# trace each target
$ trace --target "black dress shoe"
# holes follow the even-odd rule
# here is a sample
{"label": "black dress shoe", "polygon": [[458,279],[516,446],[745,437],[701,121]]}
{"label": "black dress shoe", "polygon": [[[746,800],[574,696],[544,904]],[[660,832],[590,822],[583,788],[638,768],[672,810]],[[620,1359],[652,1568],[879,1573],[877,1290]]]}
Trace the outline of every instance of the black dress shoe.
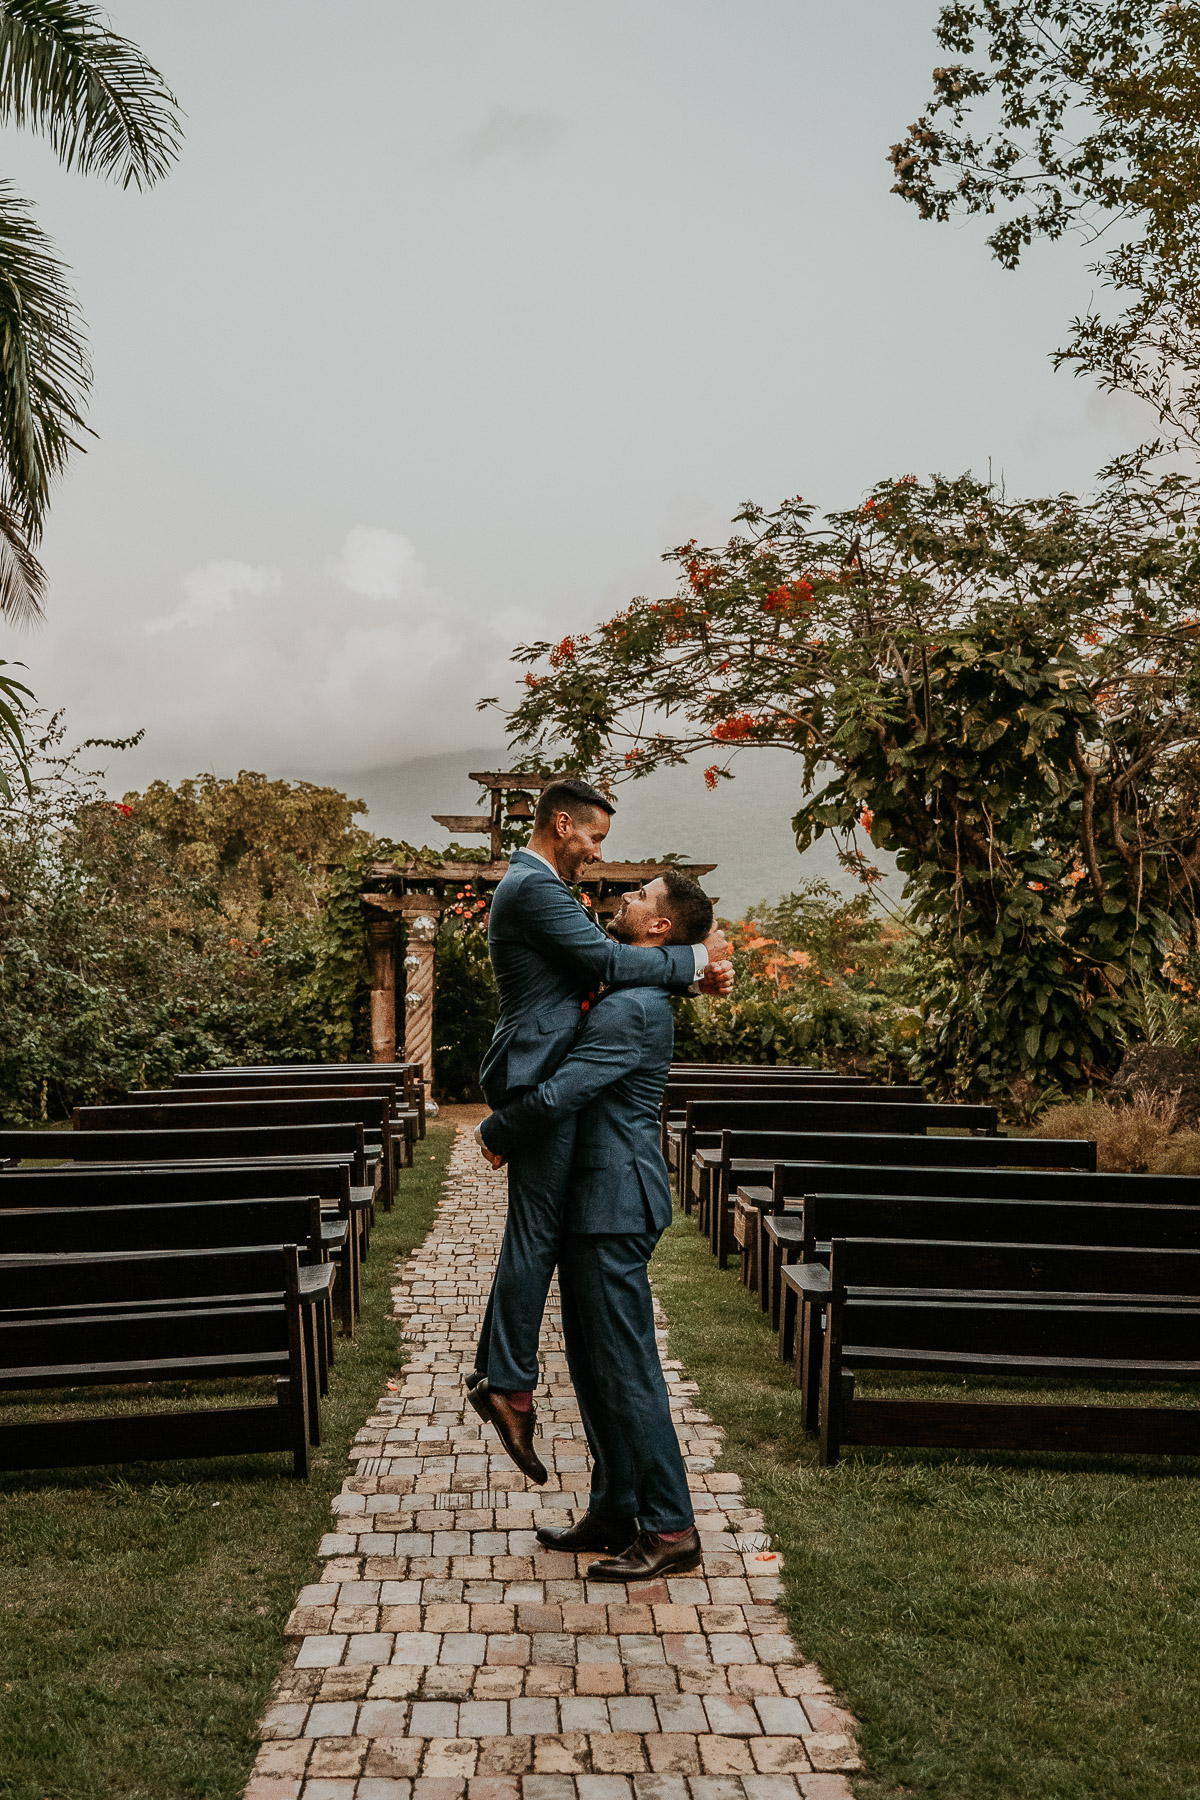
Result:
{"label": "black dress shoe", "polygon": [[495,1428],[506,1451],[523,1474],[539,1486],[548,1480],[548,1472],[536,1452],[533,1442],[536,1414],[535,1405],[527,1411],[520,1411],[513,1407],[506,1393],[491,1391],[486,1378],[481,1378],[467,1390],[468,1402],[483,1420]]}
{"label": "black dress shoe", "polygon": [[591,1580],[625,1582],[649,1579],[667,1573],[676,1573],[696,1567],[701,1560],[702,1550],[698,1533],[694,1527],[684,1537],[668,1541],[654,1533],[642,1531],[624,1553],[612,1559],[597,1561],[589,1566],[586,1577]]}
{"label": "black dress shoe", "polygon": [[538,1527],[536,1533],[539,1542],[548,1548],[573,1553],[592,1551],[620,1552],[629,1548],[637,1536],[636,1521],[607,1520],[588,1513],[567,1528]]}
{"label": "black dress shoe", "polygon": [[484,1379],[484,1371],[478,1369],[474,1369],[465,1377],[465,1384],[468,1390],[470,1390],[477,1386],[480,1381]]}

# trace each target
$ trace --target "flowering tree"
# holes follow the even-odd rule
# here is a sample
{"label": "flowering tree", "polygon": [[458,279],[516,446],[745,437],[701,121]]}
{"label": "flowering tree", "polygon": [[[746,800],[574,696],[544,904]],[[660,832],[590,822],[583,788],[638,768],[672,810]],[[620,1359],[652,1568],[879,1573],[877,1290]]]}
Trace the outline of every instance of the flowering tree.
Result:
{"label": "flowering tree", "polygon": [[527,685],[509,727],[530,758],[615,781],[703,755],[708,785],[730,778],[733,754],[754,746],[788,747],[799,756],[806,799],[794,822],[801,850],[828,830],[839,839],[843,861],[869,885],[880,878],[861,847],[865,839],[894,851],[930,958],[926,1059],[961,1091],[1019,1077],[1077,1082],[1112,1064],[1138,986],[1156,977],[1170,945],[1196,940],[1200,839],[1200,485],[1179,475],[1154,480],[1124,471],[1092,497],[1013,501],[973,478],[880,483],[862,506],[821,519],[798,497],[769,512],[748,504],[737,517],[740,532],[721,548],[686,544],[667,554],[679,577],[670,598],[637,600],[587,635],[518,647]]}

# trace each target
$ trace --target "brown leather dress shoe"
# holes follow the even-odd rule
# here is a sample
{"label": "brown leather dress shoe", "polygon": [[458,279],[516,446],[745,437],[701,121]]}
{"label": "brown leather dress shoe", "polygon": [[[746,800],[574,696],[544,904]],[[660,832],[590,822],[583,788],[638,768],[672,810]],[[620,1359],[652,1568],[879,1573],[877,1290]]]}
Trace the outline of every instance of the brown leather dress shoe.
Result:
{"label": "brown leather dress shoe", "polygon": [[572,1525],[565,1528],[537,1527],[536,1535],[540,1543],[548,1548],[573,1553],[592,1551],[620,1552],[629,1549],[638,1535],[635,1520],[610,1520],[598,1517],[588,1512]]}
{"label": "brown leather dress shoe", "polygon": [[668,1541],[654,1533],[642,1531],[624,1553],[612,1559],[601,1560],[589,1565],[587,1579],[625,1582],[648,1579],[667,1573],[676,1573],[696,1567],[701,1559],[702,1551],[698,1533],[694,1527],[684,1537]]}
{"label": "brown leather dress shoe", "polygon": [[467,1399],[482,1420],[495,1428],[506,1451],[522,1473],[539,1486],[547,1481],[548,1473],[533,1445],[536,1416],[536,1406],[522,1412],[514,1408],[505,1393],[492,1391],[484,1377],[468,1388]]}

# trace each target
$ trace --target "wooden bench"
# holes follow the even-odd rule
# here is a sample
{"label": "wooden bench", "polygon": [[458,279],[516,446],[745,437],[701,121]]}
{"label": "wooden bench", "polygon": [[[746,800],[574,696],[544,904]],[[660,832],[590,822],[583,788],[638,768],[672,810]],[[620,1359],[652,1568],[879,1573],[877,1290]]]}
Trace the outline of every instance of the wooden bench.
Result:
{"label": "wooden bench", "polygon": [[[1197,1455],[1200,1451],[1200,1408],[1059,1404],[1047,1400],[1013,1403],[964,1399],[855,1397],[853,1373],[866,1369],[1003,1378],[1070,1378],[1073,1384],[1196,1382],[1200,1377],[1200,1253],[1088,1246],[992,1245],[834,1238],[828,1266],[801,1264],[787,1273],[822,1297],[826,1321],[820,1384],[820,1462],[825,1467],[837,1460],[844,1444]],[[896,1292],[897,1273],[909,1284],[907,1293]]]}
{"label": "wooden bench", "polygon": [[[938,1123],[935,1113],[957,1114],[968,1109],[935,1107],[926,1100],[924,1089],[913,1086],[884,1089],[834,1090],[805,1099],[687,1101],[679,1151],[679,1197],[689,1212],[698,1198],[696,1157],[701,1150],[719,1147],[722,1131],[773,1133],[816,1131],[858,1133],[863,1131],[906,1133],[920,1133]],[[995,1108],[977,1109],[981,1120],[996,1119]],[[975,1129],[964,1119],[962,1129]]]}
{"label": "wooden bench", "polygon": [[660,1107],[663,1154],[671,1172],[677,1170],[688,1101],[808,1098],[819,1098],[829,1094],[849,1096],[875,1090],[865,1077],[828,1075],[806,1071],[781,1070],[705,1079],[695,1077],[669,1078]]}
{"label": "wooden bench", "polygon": [[[0,1469],[13,1470],[288,1450],[298,1478],[308,1473],[309,1422],[308,1391],[296,1247],[192,1254],[187,1280],[211,1299],[180,1305],[176,1256],[123,1256],[102,1278],[119,1282],[130,1306],[87,1311],[61,1301],[71,1258],[24,1258],[0,1272],[0,1284],[23,1298],[23,1314],[0,1314],[0,1391],[94,1388],[171,1381],[203,1382],[262,1375],[276,1377],[276,1403],[171,1412],[153,1408],[138,1413],[0,1425]],[[51,1311],[31,1316],[47,1294]],[[77,1277],[83,1286],[95,1278],[80,1268]]]}
{"label": "wooden bench", "polygon": [[212,1201],[317,1196],[322,1206],[322,1227],[325,1256],[338,1266],[337,1300],[342,1329],[351,1338],[361,1306],[360,1261],[363,1235],[357,1224],[366,1218],[371,1191],[349,1185],[349,1158],[237,1163],[66,1165],[51,1169],[5,1171],[0,1176],[0,1250],[5,1249],[3,1218],[16,1209],[65,1208],[81,1211],[119,1206],[198,1205]]}
{"label": "wooden bench", "polygon": [[174,1086],[185,1090],[194,1086],[257,1085],[335,1084],[392,1080],[403,1085],[407,1104],[418,1113],[417,1136],[424,1138],[426,1123],[425,1089],[422,1063],[385,1062],[276,1065],[231,1065],[176,1076]]}
{"label": "wooden bench", "polygon": [[352,1159],[356,1185],[364,1185],[367,1180],[362,1126],[354,1123],[221,1128],[89,1130],[68,1132],[38,1129],[0,1130],[0,1156],[28,1160],[95,1162],[140,1162],[247,1159],[317,1154],[346,1155]]}
{"label": "wooden bench", "polygon": [[[779,1162],[771,1168],[772,1186],[768,1202],[760,1195],[760,1302],[779,1325],[779,1270],[791,1255],[789,1248],[801,1227],[801,1205],[808,1194],[824,1192],[885,1196],[963,1197],[1000,1201],[1014,1199],[1072,1200],[1084,1191],[1111,1202],[1186,1204],[1192,1194],[1200,1194],[1200,1184],[1190,1177],[1094,1176],[1096,1147],[1092,1140],[992,1140],[995,1155],[984,1159],[981,1143],[970,1140],[930,1140],[939,1147],[940,1161],[926,1165],[847,1160],[840,1163]],[[1037,1153],[1040,1162],[1026,1168],[1015,1159],[1024,1146]],[[1145,1182],[1188,1184],[1169,1188],[1143,1187]],[[945,1151],[955,1143],[963,1153],[955,1159]]]}
{"label": "wooden bench", "polygon": [[[209,1083],[166,1089],[127,1091],[124,1105],[151,1105],[283,1101],[350,1099],[379,1099],[386,1102],[389,1130],[401,1156],[393,1158],[393,1173],[400,1162],[412,1166],[415,1143],[419,1135],[418,1108],[407,1103],[402,1082],[324,1082],[297,1080],[293,1083],[273,1078],[269,1081]],[[363,1120],[369,1132],[369,1121]]]}
{"label": "wooden bench", "polygon": [[[920,1197],[905,1195],[814,1193],[805,1198],[800,1214],[787,1214],[772,1222],[777,1228],[776,1238],[780,1260],[779,1356],[787,1363],[795,1352],[797,1381],[804,1393],[804,1416],[814,1415],[819,1361],[819,1324],[803,1299],[804,1287],[793,1279],[795,1269],[823,1259],[833,1237],[869,1237],[892,1241],[941,1239],[978,1244],[1022,1242],[1049,1245],[1088,1242],[1100,1247],[1131,1246],[1155,1250],[1200,1249],[1200,1205],[1177,1188],[1169,1200],[1123,1200],[1115,1189],[1111,1199],[1048,1198]],[[1162,1178],[1194,1188],[1189,1177]]]}
{"label": "wooden bench", "polygon": [[334,1357],[334,1302],[342,1291],[337,1279],[343,1264],[347,1232],[344,1221],[329,1222],[316,1195],[244,1200],[235,1199],[82,1207],[66,1205],[3,1209],[0,1213],[0,1255],[45,1257],[49,1255],[118,1256],[147,1251],[189,1251],[296,1243],[300,1256],[300,1293],[304,1308],[308,1365],[322,1394],[328,1391],[328,1373]]}
{"label": "wooden bench", "polygon": [[73,1116],[74,1132],[161,1132],[271,1129],[290,1130],[358,1126],[362,1133],[362,1173],[359,1181],[375,1186],[379,1198],[389,1205],[393,1180],[391,1144],[382,1142],[387,1108],[381,1100],[283,1101],[249,1099],[230,1103],[189,1102],[185,1100],[172,1104],[77,1107]]}
{"label": "wooden bench", "polygon": [[[737,1185],[729,1180],[727,1170],[734,1142],[742,1156],[765,1158],[786,1153],[789,1147],[782,1141],[790,1127],[766,1124],[757,1128],[748,1120],[740,1126],[734,1117],[712,1142],[699,1142],[692,1155],[692,1190],[700,1204],[701,1225],[722,1268],[733,1245],[733,1195]],[[829,1133],[847,1137],[891,1135],[925,1139],[927,1127],[938,1129],[958,1128],[965,1132],[981,1131],[988,1142],[1002,1141],[995,1131],[996,1109],[988,1107],[970,1108],[917,1103],[882,1106],[861,1106],[856,1102],[833,1102],[822,1110],[814,1107],[810,1122]]]}
{"label": "wooden bench", "polygon": [[[796,1199],[812,1186],[813,1173],[825,1165],[857,1168],[856,1180],[866,1180],[875,1169],[890,1168],[894,1173],[883,1180],[897,1180],[902,1173],[924,1169],[1012,1170],[1018,1168],[1090,1171],[1095,1169],[1096,1147],[1092,1140],[944,1137],[921,1138],[908,1135],[843,1137],[826,1134],[767,1134],[757,1137],[735,1133],[723,1138],[718,1156],[710,1161],[709,1181],[715,1181],[726,1206],[732,1194],[730,1237],[743,1253],[744,1279],[754,1270],[764,1311],[771,1291],[763,1287],[770,1273],[769,1244],[764,1230],[767,1215],[784,1212],[789,1198]],[[758,1228],[758,1243],[747,1255],[747,1238]],[[767,1182],[772,1183],[769,1202],[762,1194]],[[835,1182],[831,1170],[827,1186]]]}
{"label": "wooden bench", "polygon": [[[234,1300],[257,1303],[284,1299],[275,1252],[284,1244],[250,1237],[240,1244],[164,1248],[151,1245],[133,1249],[0,1255],[0,1319],[55,1319],[89,1315],[188,1310]],[[320,1398],[328,1392],[327,1318],[336,1277],[336,1266],[319,1259],[306,1263],[301,1242],[297,1292],[304,1343],[309,1442],[320,1445]],[[155,1257],[152,1298],[144,1298],[146,1257]],[[287,1227],[287,1222],[279,1217],[273,1223]]]}

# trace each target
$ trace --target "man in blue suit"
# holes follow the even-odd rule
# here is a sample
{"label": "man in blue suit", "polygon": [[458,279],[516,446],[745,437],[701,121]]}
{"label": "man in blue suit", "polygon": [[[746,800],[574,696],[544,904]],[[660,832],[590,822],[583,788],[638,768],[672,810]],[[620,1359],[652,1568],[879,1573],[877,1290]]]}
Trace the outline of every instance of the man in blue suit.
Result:
{"label": "man in blue suit", "polygon": [[[516,852],[492,899],[489,917],[489,948],[500,996],[500,1016],[479,1077],[488,1104],[496,1110],[534,1089],[567,1056],[585,1019],[589,993],[604,985],[682,992],[698,978],[709,992],[726,992],[732,979],[723,934],[708,928],[694,944],[649,943],[639,947],[613,940],[590,917],[568,888],[600,855],[615,807],[598,790],[576,778],[563,778],[542,790],[528,847]],[[539,1378],[538,1343],[544,1306],[556,1261],[574,1141],[575,1119],[571,1112],[522,1143],[509,1160],[507,1225],[479,1342],[468,1399],[483,1419],[494,1425],[513,1460],[533,1481],[544,1482],[547,1474],[533,1446],[535,1411],[531,1396]]]}
{"label": "man in blue suit", "polygon": [[[522,1154],[578,1119],[558,1263],[564,1334],[571,1376],[594,1461],[588,1513],[567,1531],[538,1531],[542,1542],[570,1551],[607,1550],[624,1553],[590,1565],[590,1579],[628,1581],[693,1567],[701,1557],[686,1477],[657,1350],[647,1262],[673,1211],[660,1142],[660,1108],[674,1044],[670,998],[663,988],[631,987],[610,990],[591,1008],[578,1041],[551,1075],[483,1120],[478,1137],[494,1163]],[[713,907],[698,885],[673,869],[662,876],[625,897],[609,932],[632,946],[670,945],[709,934]]]}

